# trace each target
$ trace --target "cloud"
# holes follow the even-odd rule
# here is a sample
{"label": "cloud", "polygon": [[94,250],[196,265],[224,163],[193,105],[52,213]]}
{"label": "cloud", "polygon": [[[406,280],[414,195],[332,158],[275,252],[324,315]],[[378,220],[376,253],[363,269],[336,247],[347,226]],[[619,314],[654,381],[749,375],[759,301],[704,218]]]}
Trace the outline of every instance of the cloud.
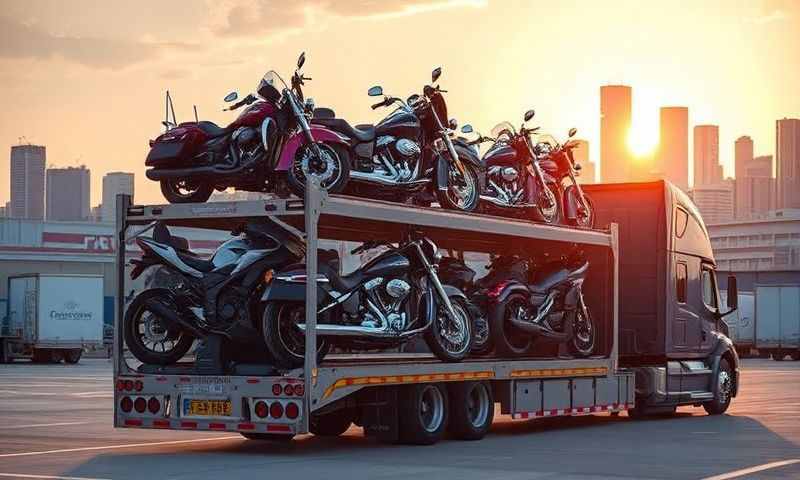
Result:
{"label": "cloud", "polygon": [[195,45],[179,43],[167,43],[132,41],[116,39],[54,35],[34,25],[27,25],[5,17],[0,17],[0,58],[11,59],[46,59],[58,56],[69,61],[92,67],[116,70],[157,57],[165,50],[178,50],[183,51],[197,49]]}
{"label": "cloud", "polygon": [[353,0],[345,1],[323,0],[299,0],[288,5],[268,0],[248,0],[231,5],[227,11],[225,23],[212,29],[218,34],[224,36],[240,36],[281,34],[301,30],[309,25],[309,19],[320,15],[351,19],[383,18],[413,15],[430,11],[469,6],[485,6],[488,0]]}

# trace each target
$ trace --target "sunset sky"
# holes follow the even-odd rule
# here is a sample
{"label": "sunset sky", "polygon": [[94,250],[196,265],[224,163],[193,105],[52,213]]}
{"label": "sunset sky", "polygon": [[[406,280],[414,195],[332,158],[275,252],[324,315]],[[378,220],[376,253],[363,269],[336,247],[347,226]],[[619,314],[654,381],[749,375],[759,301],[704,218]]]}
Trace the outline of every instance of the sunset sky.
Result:
{"label": "sunset sky", "polygon": [[745,134],[754,138],[756,155],[774,153],[775,119],[800,116],[800,0],[643,2],[637,1],[370,0],[249,1],[0,1],[0,18],[0,202],[9,198],[9,150],[21,138],[47,146],[48,164],[59,166],[86,164],[92,171],[92,206],[100,201],[102,174],[118,170],[135,172],[138,202],[162,202],[158,186],[143,176],[148,140],[160,133],[164,89],[172,91],[179,120],[190,120],[193,103],[202,117],[226,125],[234,115],[221,111],[223,95],[235,89],[243,96],[253,90],[263,72],[273,68],[288,76],[299,52],[306,51],[307,94],[353,123],[377,122],[387,110],[370,111],[367,87],[381,83],[386,93],[402,97],[420,91],[434,67],[441,66],[451,115],[485,133],[502,119],[518,123],[527,108],[537,109],[536,123],[561,138],[572,125],[591,143],[591,160],[599,157],[599,86],[612,82],[633,86],[634,134],[656,141],[659,105],[689,106],[690,126],[706,123],[720,124],[720,149],[726,175],[733,175],[733,140]]}

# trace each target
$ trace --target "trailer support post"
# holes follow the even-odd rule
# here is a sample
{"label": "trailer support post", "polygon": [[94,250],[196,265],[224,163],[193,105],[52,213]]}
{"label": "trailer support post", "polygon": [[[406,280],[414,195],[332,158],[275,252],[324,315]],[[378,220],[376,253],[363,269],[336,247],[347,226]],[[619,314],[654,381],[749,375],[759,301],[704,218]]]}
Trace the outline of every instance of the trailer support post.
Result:
{"label": "trailer support post", "polygon": [[304,375],[305,389],[304,407],[305,413],[302,417],[300,428],[303,432],[307,432],[309,428],[311,407],[314,400],[314,390],[317,374],[316,356],[317,336],[316,328],[317,316],[318,229],[318,220],[323,199],[319,182],[313,176],[307,176],[304,207],[305,211],[306,251],[306,291],[305,314],[306,331],[305,340]]}

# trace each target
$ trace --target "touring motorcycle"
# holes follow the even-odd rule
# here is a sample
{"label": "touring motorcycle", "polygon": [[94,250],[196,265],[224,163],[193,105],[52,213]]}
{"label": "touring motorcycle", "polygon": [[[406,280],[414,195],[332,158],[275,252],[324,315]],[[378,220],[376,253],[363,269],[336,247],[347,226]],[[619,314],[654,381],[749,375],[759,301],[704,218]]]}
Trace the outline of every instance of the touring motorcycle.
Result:
{"label": "touring motorcycle", "polygon": [[565,343],[574,355],[584,357],[591,355],[595,346],[595,326],[589,310],[584,300],[582,290],[589,264],[580,254],[574,254],[569,257],[534,267],[532,259],[510,256],[501,262],[509,268],[504,275],[498,268],[498,278],[506,277],[488,289],[486,305],[490,331],[497,353],[501,355],[518,356],[528,353],[534,340],[540,338],[559,343]]}
{"label": "touring motorcycle", "polygon": [[[414,238],[410,236],[398,245],[369,241],[351,251],[354,255],[382,246],[387,249],[349,275],[340,275],[335,266],[337,261],[320,262],[317,283],[318,292],[317,355],[320,361],[333,345],[351,348],[387,348],[397,346],[419,335],[423,335],[430,350],[443,361],[456,362],[463,360],[470,352],[473,327],[465,295],[456,288],[441,283],[435,267],[441,257],[435,244],[425,237]],[[305,351],[305,291],[307,279],[305,267],[299,264],[276,273],[264,296],[263,334],[266,344],[276,364],[284,368],[302,367]]]}
{"label": "touring motorcycle", "polygon": [[[594,211],[590,200],[577,182],[575,177],[580,167],[574,160],[573,150],[578,144],[570,140],[561,146],[552,137],[537,134],[539,127],[527,128],[524,122],[518,132],[509,122],[502,122],[492,129],[490,137],[479,136],[469,144],[476,145],[485,142],[494,143],[482,158],[486,171],[486,191],[480,197],[482,210],[495,214],[524,218],[531,216],[533,220],[554,224],[563,223],[569,225],[592,228],[594,220]],[[534,117],[535,112],[529,109],[523,118],[526,123]],[[462,133],[473,133],[472,125],[463,125]],[[564,179],[568,177],[572,184],[564,186]],[[575,135],[576,129],[570,129],[570,138]]]}
{"label": "touring motorcycle", "polygon": [[[384,100],[372,105],[372,109],[397,105],[395,109],[376,125],[359,125],[352,127],[347,121],[335,117],[333,110],[320,108],[315,111],[312,123],[325,126],[347,137],[351,162],[350,181],[346,189],[347,193],[403,202],[410,200],[419,205],[428,205],[435,200],[445,208],[472,212],[477,207],[480,190],[479,177],[482,167],[480,159],[473,150],[451,138],[456,127],[454,120],[448,120],[446,103],[443,95],[446,91],[437,86],[425,85],[422,95],[414,94],[405,101],[397,97],[385,96],[380,85],[367,90],[370,97],[384,96]],[[437,82],[441,74],[441,67],[432,72],[432,84]]]}
{"label": "touring motorcycle", "polygon": [[[172,235],[163,223],[155,222],[137,234],[135,241],[143,252],[142,258],[131,260],[133,268],[129,277],[135,281],[148,267],[157,266],[167,269],[170,274],[170,285],[165,288],[150,288],[139,293],[127,308],[123,327],[126,344],[134,356],[145,364],[169,365],[183,357],[196,340],[215,333],[240,344],[250,344],[259,337],[257,322],[265,278],[269,278],[273,271],[299,261],[305,256],[305,243],[301,237],[271,220],[247,223],[232,232],[235,236],[218,247],[208,261],[190,251],[186,239]],[[150,229],[154,231],[151,239],[141,236]]]}
{"label": "touring motorcycle", "polygon": [[[215,189],[223,190],[229,187],[245,190],[263,192],[270,191],[286,197],[290,192],[302,197],[307,175],[316,176],[322,188],[331,192],[341,191],[347,182],[349,167],[346,148],[348,139],[326,128],[308,124],[313,110],[313,101],[304,99],[302,86],[311,79],[300,72],[306,57],[301,53],[289,87],[275,71],[268,71],[261,80],[255,93],[224,109],[231,111],[246,107],[232,124],[222,128],[209,121],[185,122],[178,125],[165,120],[166,132],[150,142],[151,149],[146,160],[147,178],[159,182],[164,196],[171,203],[205,202]],[[233,92],[224,98],[230,103],[239,97]]]}

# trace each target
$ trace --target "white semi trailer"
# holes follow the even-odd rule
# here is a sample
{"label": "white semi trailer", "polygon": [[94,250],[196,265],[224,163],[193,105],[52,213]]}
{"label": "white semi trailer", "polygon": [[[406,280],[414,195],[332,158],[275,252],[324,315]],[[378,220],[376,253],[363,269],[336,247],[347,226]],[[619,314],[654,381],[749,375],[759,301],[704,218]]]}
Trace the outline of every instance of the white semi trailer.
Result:
{"label": "white semi trailer", "polygon": [[103,276],[92,275],[30,274],[10,277],[8,281],[9,298],[0,336],[0,360],[6,362],[28,357],[35,362],[58,362],[63,360],[69,363],[77,363],[84,351],[103,348]]}

